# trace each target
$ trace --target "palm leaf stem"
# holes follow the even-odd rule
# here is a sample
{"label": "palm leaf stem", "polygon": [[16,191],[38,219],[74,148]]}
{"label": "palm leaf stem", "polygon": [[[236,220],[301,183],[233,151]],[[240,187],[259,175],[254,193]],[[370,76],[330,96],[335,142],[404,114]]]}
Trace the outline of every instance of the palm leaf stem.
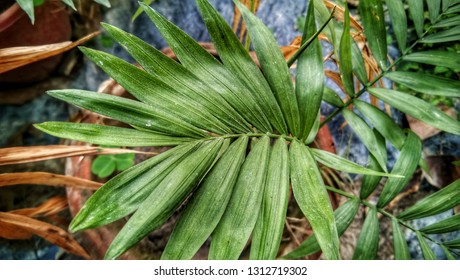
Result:
{"label": "palm leaf stem", "polygon": [[212,139],[221,137],[225,139],[228,138],[238,138],[243,136],[252,137],[258,137],[267,136],[270,138],[276,138],[274,139],[282,138],[288,141],[292,141],[298,138],[285,135],[269,133],[247,133],[243,134],[233,134],[221,135],[210,138]]}
{"label": "palm leaf stem", "polygon": [[376,83],[389,71],[395,66],[408,54],[409,54],[412,49],[423,40],[425,36],[429,33],[434,25],[441,19],[444,14],[441,14],[432,25],[430,25],[420,38],[416,40],[413,44],[404,51],[399,58],[398,58],[377,76],[373,80],[368,83],[363,85],[363,88],[346,102],[344,104],[342,107],[338,108],[324,119],[320,124],[320,128],[323,126],[330,121],[338,114],[344,109],[351,105],[356,100],[363,94],[371,87]]}
{"label": "palm leaf stem", "polygon": [[[403,221],[397,217],[392,214],[381,208],[379,208],[375,205],[359,197],[341,190],[334,187],[329,186],[325,186],[327,190],[338,194],[341,195],[350,199],[356,199],[363,205],[369,208],[373,208],[383,215],[391,219],[396,219],[400,225],[401,225],[407,228],[415,233],[419,232],[423,237],[440,246],[444,245],[443,244],[436,240],[430,237],[429,235],[419,231],[409,224]],[[456,255],[458,255],[459,254],[455,251],[449,248],[447,248],[450,252]]]}
{"label": "palm leaf stem", "polygon": [[329,17],[322,26],[318,29],[316,33],[313,34],[307,41],[303,43],[295,53],[288,59],[287,63],[288,67],[291,67],[292,65],[298,58],[308,47],[314,40],[316,38],[317,38],[322,31],[328,24],[332,19],[335,12],[336,7],[334,6],[333,10],[331,12]]}

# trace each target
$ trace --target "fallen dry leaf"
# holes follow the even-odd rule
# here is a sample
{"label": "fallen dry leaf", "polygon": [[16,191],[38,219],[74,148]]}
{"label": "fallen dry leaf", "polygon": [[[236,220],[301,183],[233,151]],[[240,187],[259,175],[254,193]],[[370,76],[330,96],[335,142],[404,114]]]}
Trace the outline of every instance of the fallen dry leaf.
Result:
{"label": "fallen dry leaf", "polygon": [[[238,29],[241,23],[241,28],[238,30],[240,31],[239,36],[240,41],[243,41],[243,39],[245,35],[247,30],[244,21],[242,23],[242,18],[241,13],[239,9],[235,7],[233,20],[232,29],[234,33],[237,33]],[[260,0],[255,0],[251,1],[247,0],[240,0],[240,2],[246,6],[249,9],[256,13],[258,9],[260,4]],[[252,9],[251,5],[255,5]]]}
{"label": "fallen dry leaf", "polygon": [[339,86],[343,93],[344,92],[345,92],[344,86],[343,85],[342,80],[339,73],[329,70],[325,70],[325,76],[330,79],[337,85]]}
{"label": "fallen dry leaf", "polygon": [[[410,128],[419,136],[422,141],[435,135],[439,134],[442,131],[438,129],[427,124],[412,117],[408,115],[406,115],[406,117],[409,123]],[[440,108],[442,111],[451,117],[455,119],[457,119],[457,114],[454,108],[448,107],[443,107],[445,108]]]}
{"label": "fallen dry leaf", "polygon": [[[338,21],[344,21],[344,8],[340,6],[339,6],[332,2],[327,0],[324,0],[324,2],[327,8],[331,10],[335,7],[336,9],[334,16]],[[363,32],[364,29],[363,28],[354,17],[350,14],[350,26],[360,32]]]}
{"label": "fallen dry leaf", "polygon": [[23,184],[44,185],[62,187],[71,187],[83,189],[97,190],[102,184],[97,182],[92,181],[76,177],[69,176],[50,173],[44,172],[17,172],[15,173],[8,173],[0,174],[0,187]]}
{"label": "fallen dry leaf", "polygon": [[15,47],[7,48],[0,49],[0,74],[20,67],[38,61],[60,54],[80,45],[101,33],[99,31],[90,34],[74,42],[64,42],[52,44],[36,46]]}
{"label": "fallen dry leaf", "polygon": [[64,249],[73,254],[89,259],[91,258],[88,254],[72,236],[66,231],[56,226],[28,217],[10,213],[0,212],[0,237],[9,239],[24,238],[33,234],[43,238],[52,243]]}
{"label": "fallen dry leaf", "polygon": [[143,154],[153,154],[140,151],[126,149],[104,148],[89,146],[77,146],[55,145],[50,145],[48,146],[16,147],[0,149],[0,165],[18,164],[52,159],[79,156],[106,154],[140,153]]}
{"label": "fallen dry leaf", "polygon": [[457,161],[459,158],[449,155],[431,155],[425,157],[425,161],[428,167],[430,174],[423,173],[424,178],[433,186],[440,188],[447,186],[460,178],[460,167],[452,164],[452,162]]}
{"label": "fallen dry leaf", "polygon": [[52,197],[40,205],[36,207],[32,208],[25,208],[9,211],[8,213],[14,214],[31,217],[44,216],[51,216],[59,213],[68,208],[68,202],[66,196],[56,196]]}
{"label": "fallen dry leaf", "polygon": [[290,59],[299,48],[302,40],[302,36],[296,36],[291,42],[289,46],[284,46],[280,47],[280,49],[284,56],[286,61]]}
{"label": "fallen dry leaf", "polygon": [[29,239],[31,238],[33,234],[28,231],[22,229],[22,228],[15,225],[11,225],[7,223],[3,223],[0,217],[0,237],[3,238],[13,240],[20,240]]}

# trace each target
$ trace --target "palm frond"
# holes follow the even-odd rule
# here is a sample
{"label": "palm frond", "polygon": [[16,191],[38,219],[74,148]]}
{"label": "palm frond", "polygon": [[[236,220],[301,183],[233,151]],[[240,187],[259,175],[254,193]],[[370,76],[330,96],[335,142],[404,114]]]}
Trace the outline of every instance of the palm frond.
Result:
{"label": "palm frond", "polygon": [[[460,135],[460,123],[420,98],[398,90],[377,88],[384,76],[412,90],[447,96],[457,96],[458,81],[415,73],[404,73],[394,70],[402,60],[458,68],[458,53],[451,51],[414,52],[414,46],[423,42],[447,42],[457,36],[458,22],[454,5],[438,2],[429,4],[430,28],[443,27],[450,31],[436,35],[425,29],[419,6],[414,6],[409,11],[415,22],[419,39],[412,45],[406,43],[407,15],[401,8],[401,1],[386,1],[402,57],[388,62],[383,3],[379,0],[360,1],[359,10],[362,18],[365,35],[353,36],[357,21],[352,21],[347,8],[341,8],[343,22],[331,20],[331,3],[325,4],[320,0],[310,1],[301,46],[293,57],[298,59],[295,85],[292,81],[288,64],[269,29],[241,3],[236,3],[244,18],[261,70],[219,13],[205,0],[196,1],[217,50],[220,60],[213,56],[184,32],[153,9],[141,3],[141,7],[157,27],[175,53],[180,63],[169,58],[140,39],[108,24],[103,24],[108,33],[139,62],[144,71],[104,52],[81,48],[86,55],[137,98],[133,100],[80,90],[49,91],[50,95],[107,117],[129,124],[132,128],[120,128],[96,125],[53,123],[39,124],[37,128],[57,136],[99,144],[116,144],[126,146],[176,146],[170,150],[130,168],[110,180],[91,197],[72,222],[70,230],[75,231],[98,227],[130,215],[129,220],[108,249],[106,259],[117,258],[153,230],[159,227],[183,204],[188,201],[163,253],[162,259],[190,259],[211,236],[210,259],[239,259],[252,235],[250,259],[276,259],[286,213],[290,182],[296,202],[312,226],[314,234],[285,258],[298,258],[321,250],[327,259],[340,259],[339,238],[349,226],[361,204],[369,209],[354,257],[358,259],[374,259],[378,249],[379,227],[378,213],[391,218],[393,222],[395,249],[398,258],[407,258],[407,250],[398,226],[410,227],[403,221],[434,214],[460,204],[458,199],[459,181],[423,200],[397,217],[382,209],[400,193],[416,169],[421,157],[421,140],[412,132],[403,130],[384,112],[359,98],[369,91],[373,105],[380,100],[409,115],[447,132]],[[367,168],[333,154],[309,147],[321,127],[341,113],[370,152],[369,164]],[[365,174],[360,198],[324,184],[318,163],[346,172]],[[347,99],[343,100],[323,84],[325,75],[320,39],[327,39],[336,50],[327,56],[339,65],[340,72],[326,72],[346,91]],[[375,189],[382,177],[389,177],[376,206],[365,200]],[[402,152],[394,167],[388,172],[386,142]],[[327,191],[335,192],[351,199],[334,212]],[[322,99],[337,109],[321,122],[319,114]],[[419,239],[427,257],[431,256],[424,242],[429,237],[421,230]],[[426,231],[446,230],[443,223]],[[456,242],[443,244],[448,250],[456,246]],[[316,24],[324,25],[323,34],[319,34]]]}

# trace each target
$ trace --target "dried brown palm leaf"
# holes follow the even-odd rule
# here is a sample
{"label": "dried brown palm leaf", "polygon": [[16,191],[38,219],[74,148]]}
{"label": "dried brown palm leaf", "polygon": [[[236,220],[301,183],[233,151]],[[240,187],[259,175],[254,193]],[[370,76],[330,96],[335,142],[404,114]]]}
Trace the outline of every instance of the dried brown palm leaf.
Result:
{"label": "dried brown palm leaf", "polygon": [[[344,86],[341,78],[340,73],[335,72],[330,70],[325,70],[325,73],[326,77],[331,79],[335,84],[339,86],[342,91],[345,92]],[[345,97],[348,98],[350,97]],[[345,101],[347,101],[346,99]]]}
{"label": "dried brown palm leaf", "polygon": [[[239,25],[240,25],[242,17],[241,13],[239,9],[234,9],[234,14],[233,18],[232,29],[234,33],[237,33]],[[245,3],[249,0],[239,0],[245,5],[247,4]]]}
{"label": "dried brown palm leaf", "polygon": [[112,154],[135,153],[146,153],[144,152],[124,149],[106,148],[87,146],[77,146],[55,145],[50,145],[48,146],[18,147],[0,149],[0,165],[18,164],[52,159],[79,156],[103,154]]}
{"label": "dried brown palm leaf", "polygon": [[13,173],[8,173],[0,174],[0,187],[23,184],[44,185],[62,187],[71,187],[88,189],[92,190],[96,190],[103,184],[96,182],[92,181],[75,177],[55,174],[51,173],[43,172],[17,172]]}
{"label": "dried brown palm leaf", "polygon": [[301,40],[302,42],[302,38],[301,36],[297,36],[291,41],[290,45],[280,47],[281,51],[283,54],[286,60],[286,61],[290,59],[295,52],[300,48]]}
{"label": "dried brown palm leaf", "polygon": [[[238,26],[239,27],[241,23],[241,26],[239,35],[240,41],[243,41],[244,36],[246,35],[246,30],[247,32],[246,26],[244,22],[242,22],[242,18],[241,13],[239,9],[235,8],[234,10],[234,14],[232,28],[235,34],[238,30]],[[252,11],[256,13],[258,9],[260,4],[260,0],[241,0],[240,2],[242,3]]]}
{"label": "dried brown palm leaf", "polygon": [[72,236],[66,231],[54,225],[28,217],[10,213],[0,212],[0,237],[11,239],[19,239],[30,238],[32,234],[41,237],[73,254],[80,256],[87,259],[91,258],[88,254]]}
{"label": "dried brown palm leaf", "polygon": [[52,44],[36,46],[13,47],[0,49],[0,74],[1,74],[28,64],[38,61],[60,54],[69,50],[77,46],[82,44],[87,41],[99,34],[101,32],[94,32],[74,42],[64,42]]}
{"label": "dried brown palm leaf", "polygon": [[[327,8],[331,10],[335,8],[334,7],[336,8],[336,12],[334,13],[334,17],[339,21],[343,22],[344,20],[344,11],[345,11],[343,7],[339,6],[332,2],[327,0],[324,1],[324,2]],[[354,17],[350,15],[350,26],[360,32],[363,32],[363,28]]]}
{"label": "dried brown palm leaf", "polygon": [[26,208],[9,211],[8,213],[25,216],[29,217],[46,216],[51,216],[59,213],[68,208],[67,198],[62,196],[55,196],[57,197],[52,197],[40,205],[36,207],[32,208]]}

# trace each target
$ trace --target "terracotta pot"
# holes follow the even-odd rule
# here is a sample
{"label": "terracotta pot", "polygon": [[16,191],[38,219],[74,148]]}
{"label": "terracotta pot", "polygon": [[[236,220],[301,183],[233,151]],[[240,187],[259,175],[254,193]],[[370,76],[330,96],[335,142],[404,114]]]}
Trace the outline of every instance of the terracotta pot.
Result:
{"label": "terracotta pot", "polygon": [[[173,229],[180,208],[162,227],[152,232],[138,244],[121,256],[120,259],[159,259]],[[109,225],[81,232],[80,242],[87,250],[94,259],[102,259],[110,244],[127,221],[123,219]],[[74,176],[91,180],[95,179],[91,172],[92,157],[87,157],[69,158],[66,164],[66,175]],[[91,191],[72,188],[67,188],[67,194],[70,211],[73,217],[77,214],[88,198],[92,195]],[[319,131],[313,146],[334,153],[336,152],[334,142],[328,127],[324,125]],[[129,98],[132,97],[129,93],[113,80],[109,79],[100,85],[98,91],[110,94]],[[114,125],[118,124],[112,120],[108,120],[88,111],[84,111],[81,122]],[[208,248],[205,244],[195,256],[194,259],[207,259]],[[201,43],[201,45],[213,54],[217,55],[211,44],[207,43]],[[338,205],[338,200],[336,196],[330,193],[331,202],[335,209]],[[175,59],[175,54],[168,49],[162,51],[167,55]],[[289,214],[303,216],[298,208]],[[77,142],[72,142],[73,145],[85,145],[85,143]],[[320,254],[315,254],[311,258],[315,259],[319,258]],[[309,227],[308,223],[302,226]],[[156,152],[162,152],[158,150],[153,150]],[[163,152],[166,148],[161,148]],[[285,251],[281,247],[280,251]],[[295,201],[291,204],[295,205]]]}
{"label": "terracotta pot", "polygon": [[[35,21],[34,26],[25,12],[16,3],[0,14],[0,49],[4,48],[24,46],[33,46],[57,43],[71,40],[71,27],[69,15],[63,5],[58,1],[47,1],[42,5],[35,9]],[[0,83],[30,83],[46,79],[49,75],[57,66],[60,62],[63,56],[59,55],[18,68],[0,75]]]}

